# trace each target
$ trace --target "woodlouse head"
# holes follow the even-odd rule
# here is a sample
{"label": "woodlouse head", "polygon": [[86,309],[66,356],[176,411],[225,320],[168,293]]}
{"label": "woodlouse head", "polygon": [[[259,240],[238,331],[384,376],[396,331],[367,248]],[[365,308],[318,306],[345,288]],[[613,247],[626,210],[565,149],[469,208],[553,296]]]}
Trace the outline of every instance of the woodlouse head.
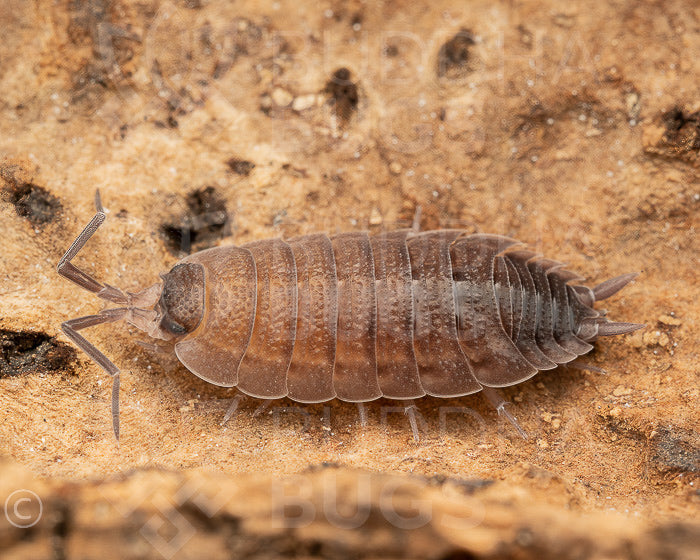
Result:
{"label": "woodlouse head", "polygon": [[154,338],[167,341],[176,341],[194,331],[199,325],[204,315],[204,271],[201,265],[193,263],[178,263],[167,273],[161,274],[162,283],[155,284],[137,293],[124,293],[113,287],[107,286],[97,295],[112,302],[124,304],[123,317],[126,321]]}

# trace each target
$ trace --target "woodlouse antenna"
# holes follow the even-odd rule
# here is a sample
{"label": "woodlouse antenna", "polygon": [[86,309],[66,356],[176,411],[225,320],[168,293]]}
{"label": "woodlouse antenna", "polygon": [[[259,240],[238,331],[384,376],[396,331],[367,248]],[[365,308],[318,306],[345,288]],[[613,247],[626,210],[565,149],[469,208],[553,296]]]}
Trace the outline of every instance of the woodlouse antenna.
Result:
{"label": "woodlouse antenna", "polygon": [[82,288],[96,294],[99,298],[124,306],[117,308],[103,310],[97,314],[72,319],[62,323],[61,327],[66,336],[70,339],[106,372],[112,377],[112,412],[113,428],[117,441],[119,438],[119,402],[120,370],[99,350],[81,335],[77,331],[96,325],[120,321],[126,318],[140,328],[155,322],[152,316],[153,312],[137,308],[134,304],[148,304],[158,299],[159,289],[151,287],[137,294],[125,293],[117,288],[101,282],[72,264],[71,260],[76,256],[107,218],[100,200],[99,191],[96,191],[95,198],[96,213],[72,244],[60,260],[57,266],[58,273]]}
{"label": "woodlouse antenna", "polygon": [[129,297],[120,290],[110,285],[101,283],[72,264],[71,260],[75,257],[106,219],[106,215],[102,207],[99,192],[96,190],[95,199],[96,213],[63,256],[57,266],[57,272],[61,275],[84,289],[94,293],[99,297],[111,302],[124,305],[129,303]]}
{"label": "woodlouse antenna", "polygon": [[[119,402],[120,370],[99,350],[90,342],[77,332],[82,329],[106,323],[122,320],[126,315],[128,307],[105,310],[96,315],[90,315],[69,320],[63,323],[61,327],[66,336],[70,339],[105,371],[112,377],[112,420],[115,437],[119,440]],[[62,276],[73,282],[82,288],[96,294],[100,298],[118,304],[130,304],[130,298],[119,289],[100,282],[71,263],[72,259],[76,256],[105,220],[106,216],[100,200],[99,189],[95,195],[96,213],[63,256],[57,266],[57,272]]]}
{"label": "woodlouse antenna", "polygon": [[111,402],[113,428],[116,439],[119,440],[119,402],[120,370],[98,349],[76,331],[100,324],[119,321],[123,319],[129,308],[106,309],[96,315],[90,315],[70,320],[62,323],[61,327],[64,333],[82,350],[111,376],[112,380],[112,404]]}

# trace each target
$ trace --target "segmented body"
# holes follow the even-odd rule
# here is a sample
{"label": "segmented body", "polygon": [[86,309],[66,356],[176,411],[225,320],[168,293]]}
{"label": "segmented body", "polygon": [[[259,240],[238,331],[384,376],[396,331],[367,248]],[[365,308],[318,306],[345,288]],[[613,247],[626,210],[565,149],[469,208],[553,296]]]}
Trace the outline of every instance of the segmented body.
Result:
{"label": "segmented body", "polygon": [[[204,290],[188,297],[203,298],[203,317],[174,344],[177,356],[191,371],[208,382],[223,386],[236,386],[245,394],[268,399],[287,397],[300,402],[321,402],[335,398],[358,403],[379,398],[411,399],[423,396],[453,397],[479,392],[483,386],[502,387],[519,383],[541,371],[566,363],[589,351],[597,336],[634,330],[624,324],[611,323],[592,308],[597,295],[588,287],[572,284],[581,278],[563,268],[562,264],[521,249],[518,242],[504,237],[451,230],[421,232],[402,230],[370,236],[366,233],[314,234],[287,240],[274,239],[210,249],[186,257],[167,275],[162,299],[169,300],[168,277],[175,278],[179,267],[201,265]],[[600,288],[598,299],[611,295],[632,278],[621,277]]]}

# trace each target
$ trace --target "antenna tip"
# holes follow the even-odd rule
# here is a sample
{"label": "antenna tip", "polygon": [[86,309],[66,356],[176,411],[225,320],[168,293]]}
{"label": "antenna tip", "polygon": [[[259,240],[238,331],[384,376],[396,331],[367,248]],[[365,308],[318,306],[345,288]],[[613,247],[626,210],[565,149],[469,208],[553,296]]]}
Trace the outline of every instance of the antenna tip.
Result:
{"label": "antenna tip", "polygon": [[101,212],[104,213],[104,210],[101,202],[101,198],[99,190],[100,189],[96,189],[94,199],[95,205],[97,212]]}

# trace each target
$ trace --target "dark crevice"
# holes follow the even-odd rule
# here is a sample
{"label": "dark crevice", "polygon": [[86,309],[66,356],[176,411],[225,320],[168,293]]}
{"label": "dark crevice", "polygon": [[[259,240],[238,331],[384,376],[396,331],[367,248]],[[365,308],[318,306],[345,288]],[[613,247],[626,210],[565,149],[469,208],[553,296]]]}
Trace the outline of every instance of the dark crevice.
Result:
{"label": "dark crevice", "polygon": [[161,226],[161,231],[165,238],[167,247],[172,253],[177,255],[182,253],[189,254],[193,249],[200,250],[213,246],[215,242],[229,234],[229,217],[223,199],[219,196],[214,187],[209,186],[194,191],[187,195],[186,200],[187,210],[179,216]]}
{"label": "dark crevice", "polygon": [[331,96],[330,102],[339,118],[345,121],[349,120],[353,113],[357,108],[359,101],[359,93],[357,84],[352,81],[351,76],[351,72],[346,68],[340,68],[334,72],[331,78],[327,83],[323,91]]}
{"label": "dark crevice", "polygon": [[22,375],[38,372],[55,373],[70,369],[77,360],[77,352],[72,346],[55,340],[55,338],[41,332],[22,332],[0,329],[0,378]]}
{"label": "dark crevice", "polygon": [[470,48],[476,44],[473,33],[466,29],[462,29],[441,47],[438,53],[437,68],[437,73],[438,77],[454,78],[459,77],[466,73],[469,69],[470,55]]}
{"label": "dark crevice", "polygon": [[0,178],[4,183],[1,193],[4,201],[12,204],[15,208],[17,215],[27,219],[35,227],[41,227],[57,219],[62,210],[62,206],[58,198],[42,187],[24,178],[25,172],[16,166],[3,164],[0,168]]}
{"label": "dark crevice", "polygon": [[225,162],[226,164],[233,173],[243,176],[248,176],[252,171],[256,167],[254,163],[250,161],[235,158],[231,158]]}

